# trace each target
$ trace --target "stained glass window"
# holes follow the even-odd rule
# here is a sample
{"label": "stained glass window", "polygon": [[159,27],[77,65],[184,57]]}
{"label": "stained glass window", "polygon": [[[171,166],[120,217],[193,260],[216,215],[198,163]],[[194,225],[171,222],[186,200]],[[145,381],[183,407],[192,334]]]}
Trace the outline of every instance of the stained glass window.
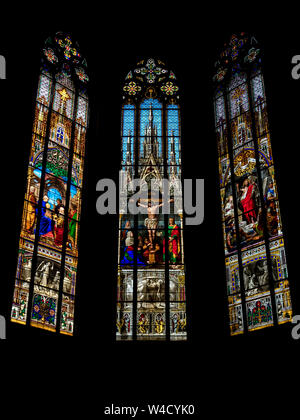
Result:
{"label": "stained glass window", "polygon": [[21,324],[25,324],[63,334],[74,335],[74,317],[78,256],[78,238],[80,221],[83,172],[86,132],[88,124],[88,98],[87,94],[88,82],[87,65],[81,54],[77,43],[73,43],[70,36],[59,32],[53,37],[47,39],[42,53],[40,74],[38,84],[26,189],[19,245],[19,250],[11,317],[11,321]]}
{"label": "stained glass window", "polygon": [[[128,211],[120,212],[119,223],[117,305],[117,340],[186,340],[186,312],[182,206],[175,206],[176,200],[181,200],[181,143],[179,89],[175,74],[167,69],[165,64],[159,60],[149,59],[140,61],[133,70],[128,73],[123,86],[123,97],[121,129],[121,168],[126,182],[120,184],[127,194],[128,204],[134,193],[131,182],[134,179],[143,181],[147,191],[138,204],[145,212],[133,215]],[[168,202],[170,206],[167,212],[162,212],[165,196],[163,192],[163,179],[170,183]],[[151,183],[157,187],[151,190]]]}
{"label": "stained glass window", "polygon": [[231,335],[241,334],[267,327],[290,322],[292,318],[292,311],[283,233],[268,121],[266,100],[261,61],[261,51],[254,37],[242,33],[238,35],[233,35],[216,62],[217,71],[214,77],[215,87],[215,123],[218,151],[219,175],[225,255],[226,279],[229,314],[229,325]]}

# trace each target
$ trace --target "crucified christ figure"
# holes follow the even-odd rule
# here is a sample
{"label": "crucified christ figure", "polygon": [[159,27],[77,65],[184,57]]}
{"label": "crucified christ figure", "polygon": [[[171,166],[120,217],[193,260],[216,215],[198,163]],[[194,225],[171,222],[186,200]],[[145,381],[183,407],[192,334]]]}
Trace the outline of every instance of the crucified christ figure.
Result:
{"label": "crucified christ figure", "polygon": [[[152,205],[150,201],[149,200],[148,205],[140,204],[142,203],[138,202],[138,205],[144,208],[147,208],[148,217],[145,219],[144,223],[148,231],[149,239],[149,240],[152,246],[155,239],[156,231],[158,224],[158,217],[157,219],[158,208],[163,206],[164,203],[163,203],[156,205]],[[169,203],[174,201],[175,200],[172,199],[168,200],[168,204]]]}

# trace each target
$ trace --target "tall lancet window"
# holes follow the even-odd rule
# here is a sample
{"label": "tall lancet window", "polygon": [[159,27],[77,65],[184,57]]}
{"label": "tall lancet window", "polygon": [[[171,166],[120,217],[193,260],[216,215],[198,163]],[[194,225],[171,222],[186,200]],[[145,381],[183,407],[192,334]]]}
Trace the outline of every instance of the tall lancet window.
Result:
{"label": "tall lancet window", "polygon": [[292,321],[292,312],[283,231],[282,227],[269,130],[264,82],[261,67],[260,50],[255,39],[242,33],[238,36],[233,35],[221,53],[216,64],[217,69],[214,77],[215,87],[215,119],[219,161],[219,174],[225,254],[226,276],[229,312],[230,335],[240,334]]}
{"label": "tall lancet window", "polygon": [[81,55],[78,45],[67,35],[58,32],[53,38],[48,38],[42,52],[41,67],[37,91],[25,197],[19,244],[19,250],[11,317],[11,321],[36,327],[63,334],[73,335],[76,280],[78,259],[78,239],[81,211],[81,202],[86,131],[88,123],[88,102],[87,89],[88,79],[86,62]]}
{"label": "tall lancet window", "polygon": [[185,280],[183,240],[182,228],[183,224],[181,180],[181,143],[180,112],[177,80],[173,72],[168,70],[162,61],[151,59],[141,61],[127,76],[123,88],[123,97],[121,135],[121,169],[123,173],[122,192],[128,194],[126,205],[131,202],[135,191],[133,181],[139,179],[142,196],[136,203],[136,208],[142,211],[137,215],[129,211],[120,211],[119,224],[119,247],[117,299],[117,340],[186,340]]}

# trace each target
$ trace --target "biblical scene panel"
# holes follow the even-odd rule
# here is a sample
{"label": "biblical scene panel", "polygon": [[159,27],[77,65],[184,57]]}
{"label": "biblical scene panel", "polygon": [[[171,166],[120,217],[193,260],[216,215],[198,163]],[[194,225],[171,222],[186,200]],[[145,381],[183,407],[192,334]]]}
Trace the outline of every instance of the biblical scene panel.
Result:
{"label": "biblical scene panel", "polygon": [[138,245],[137,254],[135,257],[135,238],[134,231],[126,229],[119,231],[120,242],[120,246],[119,263],[122,267],[130,267],[134,266],[136,258],[136,265],[145,265],[141,257],[142,249],[141,245]]}
{"label": "biblical scene panel", "polygon": [[137,277],[137,339],[165,339],[165,330],[166,326],[165,319],[165,274],[164,269],[160,270],[138,270]]}
{"label": "biblical scene panel", "polygon": [[260,294],[269,291],[269,280],[268,265],[266,255],[266,249],[264,245],[242,252],[243,276],[244,286],[245,292],[245,296],[252,296]]}
{"label": "biblical scene panel", "polygon": [[263,203],[260,196],[258,184],[258,176],[256,164],[254,157],[254,151],[243,149],[243,154],[238,154],[235,159],[235,169],[239,163],[240,165],[235,174],[236,189],[239,220],[239,224],[240,234],[243,240],[244,244],[249,243],[253,243],[260,240],[263,236],[263,228],[262,209],[261,207],[264,203],[267,213],[267,223],[270,234],[274,236],[279,234],[281,225],[280,218],[279,209],[276,204],[276,187],[274,179],[274,174],[273,167],[261,166],[260,170],[262,183]]}
{"label": "biblical scene panel", "polygon": [[[65,207],[66,199],[67,183],[60,179],[52,175],[45,173],[44,193],[43,202],[46,203],[45,207],[55,212],[60,210]],[[43,203],[42,207],[44,207]],[[46,204],[50,205],[48,206]]]}
{"label": "biblical scene panel", "polygon": [[263,220],[262,215],[262,211],[261,207],[255,207],[255,208],[239,215],[238,220],[239,225],[239,229],[240,243],[242,247],[247,247],[256,243],[263,241],[264,237]]}
{"label": "biblical scene panel", "polygon": [[153,198],[151,202],[144,204],[140,201],[140,205],[146,214],[138,214],[138,248],[141,253],[141,261],[145,264],[141,264],[145,267],[156,267],[165,263],[165,259],[164,238],[165,234],[164,230],[165,224],[165,220],[164,215],[157,213],[162,209],[157,206],[161,205],[159,200],[155,201]]}
{"label": "biblical scene panel", "polygon": [[165,263],[165,251],[164,244],[165,246],[164,234],[164,230],[156,228],[152,228],[148,227],[142,227],[138,232],[138,263],[139,267],[159,267]]}
{"label": "biblical scene panel", "polygon": [[44,290],[47,288],[59,291],[60,277],[61,273],[61,253],[53,251],[49,249],[43,247],[39,247],[37,255],[37,262],[34,280],[35,286],[36,291],[40,290]]}
{"label": "biblical scene panel", "polygon": [[[46,205],[49,203],[44,200],[42,206],[41,213],[40,225],[38,233],[39,237],[39,243],[48,245],[54,247],[55,249],[62,250],[64,233],[65,226],[64,207],[58,204],[54,210],[50,210],[49,206]],[[46,206],[43,206],[44,202]]]}
{"label": "biblical scene panel", "polygon": [[165,273],[163,269],[159,270],[142,270],[138,269],[137,299],[139,303],[138,307],[150,310],[160,308],[165,306],[160,303],[165,301]]}
{"label": "biblical scene panel", "polygon": [[44,191],[41,206],[41,215],[39,231],[39,241],[55,247],[61,249],[63,241],[63,236],[65,220],[65,205],[67,184],[61,179],[46,173],[45,176]]}

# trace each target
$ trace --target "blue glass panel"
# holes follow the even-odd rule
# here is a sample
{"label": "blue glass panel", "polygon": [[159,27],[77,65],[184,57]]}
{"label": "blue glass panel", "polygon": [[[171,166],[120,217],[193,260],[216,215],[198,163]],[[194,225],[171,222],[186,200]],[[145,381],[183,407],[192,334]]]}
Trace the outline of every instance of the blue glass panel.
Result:
{"label": "blue glass panel", "polygon": [[141,103],[140,108],[142,109],[146,109],[151,107],[153,108],[162,109],[162,104],[159,100],[151,98],[150,99],[146,99]]}
{"label": "blue glass panel", "polygon": [[180,135],[179,130],[179,110],[177,105],[168,105],[167,110],[167,135],[170,136],[175,135],[173,136],[178,136]]}
{"label": "blue glass panel", "polygon": [[[133,155],[134,136],[133,138],[135,131],[135,106],[133,105],[127,104],[129,105],[124,105],[123,110],[123,125],[122,136],[123,136],[122,140],[123,146],[122,148],[123,154],[122,158],[124,163],[126,160],[127,154],[128,150],[127,150],[129,145],[130,147],[131,158],[133,159],[134,153]],[[129,137],[129,142],[128,140]]]}

